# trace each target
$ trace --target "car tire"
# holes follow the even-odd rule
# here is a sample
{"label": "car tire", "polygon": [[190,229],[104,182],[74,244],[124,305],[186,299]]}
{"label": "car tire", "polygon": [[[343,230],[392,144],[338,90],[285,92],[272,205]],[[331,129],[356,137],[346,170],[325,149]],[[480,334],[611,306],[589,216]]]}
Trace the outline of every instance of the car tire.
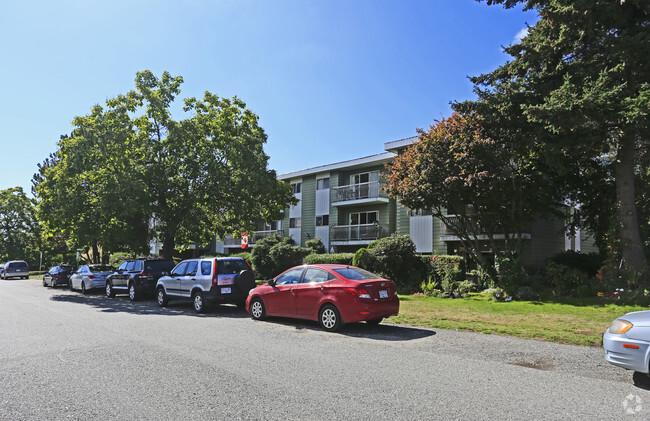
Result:
{"label": "car tire", "polygon": [[115,296],[115,293],[112,287],[112,283],[111,281],[107,281],[106,283],[105,290],[106,296],[111,298]]}
{"label": "car tire", "polygon": [[56,287],[56,280],[54,279],[53,278],[51,282],[51,286],[54,290]]}
{"label": "car tire", "polygon": [[156,296],[157,302],[160,307],[165,307],[168,303],[168,298],[163,287],[161,286],[157,288]]}
{"label": "car tire", "polygon": [[193,307],[196,312],[200,314],[205,312],[205,299],[204,295],[202,291],[197,291],[192,294],[192,301]]}
{"label": "car tire", "polygon": [[323,306],[319,312],[319,323],[322,329],[329,332],[333,332],[337,331],[340,327],[342,323],[340,314],[338,310],[333,304],[328,304]]}
{"label": "car tire", "polygon": [[88,291],[86,290],[85,283],[83,280],[81,283],[81,293],[85,295]]}
{"label": "car tire", "polygon": [[367,320],[366,322],[367,324],[376,326],[376,325],[380,324],[383,319],[384,318],[377,318],[375,319]]}
{"label": "car tire", "polygon": [[264,304],[261,298],[257,298],[252,299],[250,303],[250,313],[252,318],[256,320],[265,320],[267,316]]}
{"label": "car tire", "polygon": [[253,274],[250,270],[243,270],[234,278],[234,283],[236,287],[242,295],[247,296],[251,289],[255,288],[256,284],[255,282],[255,278]]}
{"label": "car tire", "polygon": [[135,288],[135,284],[136,283],[132,282],[129,285],[129,290],[128,288],[129,294],[129,299],[132,301],[136,301],[139,299],[139,295],[137,289]]}

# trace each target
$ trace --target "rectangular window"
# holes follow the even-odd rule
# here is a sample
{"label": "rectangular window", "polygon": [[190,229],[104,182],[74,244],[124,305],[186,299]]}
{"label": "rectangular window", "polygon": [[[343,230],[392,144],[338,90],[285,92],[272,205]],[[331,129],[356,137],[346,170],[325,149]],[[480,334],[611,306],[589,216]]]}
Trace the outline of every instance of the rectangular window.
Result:
{"label": "rectangular window", "polygon": [[317,180],[317,190],[322,190],[329,189],[329,178],[323,178]]}
{"label": "rectangular window", "polygon": [[316,219],[316,226],[328,226],[329,224],[329,215],[323,215],[321,216],[317,216]]}
{"label": "rectangular window", "polygon": [[289,227],[292,228],[301,228],[301,218],[290,218],[289,221]]}
{"label": "rectangular window", "polygon": [[291,186],[292,192],[293,194],[297,194],[301,193],[301,187],[302,183],[300,182],[296,183],[292,183]]}
{"label": "rectangular window", "polygon": [[350,225],[365,225],[372,224],[378,222],[378,211],[369,211],[371,212],[366,212],[350,213]]}
{"label": "rectangular window", "polygon": [[370,181],[370,173],[362,173],[358,174],[352,175],[350,177],[350,184],[354,184],[367,183]]}

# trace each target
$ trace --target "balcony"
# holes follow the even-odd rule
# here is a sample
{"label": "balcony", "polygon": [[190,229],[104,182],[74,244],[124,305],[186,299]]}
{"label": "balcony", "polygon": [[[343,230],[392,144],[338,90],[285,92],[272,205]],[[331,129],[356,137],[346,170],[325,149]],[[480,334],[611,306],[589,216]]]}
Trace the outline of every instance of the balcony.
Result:
{"label": "balcony", "polygon": [[[249,236],[248,244],[250,247],[254,246],[256,242],[262,239],[275,234],[282,236],[282,230],[267,230],[265,231],[255,231],[252,236]],[[225,248],[241,248],[241,238],[235,238],[231,235],[227,235],[225,239],[223,240]]]}
{"label": "balcony", "polygon": [[[459,241],[459,238],[454,230],[450,229],[447,225],[440,221],[440,233],[441,231],[440,239],[443,241]],[[475,225],[466,216],[465,221],[460,217],[452,215],[445,216],[450,220],[453,225],[459,227],[459,229],[464,229],[469,225]],[[477,236],[477,240],[488,240],[488,237],[479,226],[469,228],[475,228],[479,234]],[[526,232],[521,234],[521,239],[531,239],[532,237],[530,233],[530,227],[527,227]],[[505,233],[502,232],[493,234],[495,240],[501,240],[505,239]],[[516,234],[510,233],[510,235],[513,239]]]}
{"label": "balcony", "polygon": [[332,227],[332,245],[359,245],[368,244],[384,236],[388,230],[380,225],[370,224],[365,224],[361,225],[354,225],[336,226]]}
{"label": "balcony", "polygon": [[381,185],[379,181],[368,182],[336,187],[331,188],[331,206],[342,206],[373,203],[388,203],[389,201],[388,195],[380,189]]}

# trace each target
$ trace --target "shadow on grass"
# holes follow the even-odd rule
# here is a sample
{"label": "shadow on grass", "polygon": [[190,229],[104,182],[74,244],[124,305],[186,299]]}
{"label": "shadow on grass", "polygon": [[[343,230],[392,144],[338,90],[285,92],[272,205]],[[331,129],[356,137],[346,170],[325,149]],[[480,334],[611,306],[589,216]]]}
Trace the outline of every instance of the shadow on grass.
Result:
{"label": "shadow on grass", "polygon": [[185,316],[210,317],[245,318],[250,316],[244,310],[238,308],[234,305],[225,305],[208,307],[205,313],[199,315],[194,311],[190,301],[178,300],[170,300],[169,304],[165,307],[161,307],[152,299],[144,299],[134,302],[129,300],[128,296],[118,296],[111,298],[106,297],[102,291],[90,291],[85,295],[78,292],[62,289],[60,290],[54,290],[54,295],[50,296],[52,301],[74,303],[93,307],[103,312],[112,313],[120,312],[141,315]]}
{"label": "shadow on grass", "polygon": [[[420,339],[432,336],[437,333],[433,330],[414,327],[384,324],[374,325],[359,322],[344,325],[336,332],[331,335],[339,335],[383,341],[406,341]],[[293,327],[297,330],[304,330],[320,332],[324,332],[317,322],[308,320],[279,317],[268,317],[263,323],[279,324],[284,326]]]}

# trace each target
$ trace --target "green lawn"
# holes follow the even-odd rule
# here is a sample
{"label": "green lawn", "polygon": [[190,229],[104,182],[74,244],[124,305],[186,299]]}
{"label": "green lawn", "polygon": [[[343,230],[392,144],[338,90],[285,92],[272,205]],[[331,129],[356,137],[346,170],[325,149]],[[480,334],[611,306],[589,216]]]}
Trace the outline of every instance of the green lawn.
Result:
{"label": "green lawn", "polygon": [[569,344],[600,346],[602,335],[614,319],[630,311],[648,310],[648,307],[616,305],[612,302],[606,302],[599,298],[587,299],[560,299],[555,302],[531,302],[527,301],[495,302],[489,301],[482,295],[476,294],[467,298],[459,299],[424,297],[400,296],[400,314],[386,321],[397,324],[515,336]]}

